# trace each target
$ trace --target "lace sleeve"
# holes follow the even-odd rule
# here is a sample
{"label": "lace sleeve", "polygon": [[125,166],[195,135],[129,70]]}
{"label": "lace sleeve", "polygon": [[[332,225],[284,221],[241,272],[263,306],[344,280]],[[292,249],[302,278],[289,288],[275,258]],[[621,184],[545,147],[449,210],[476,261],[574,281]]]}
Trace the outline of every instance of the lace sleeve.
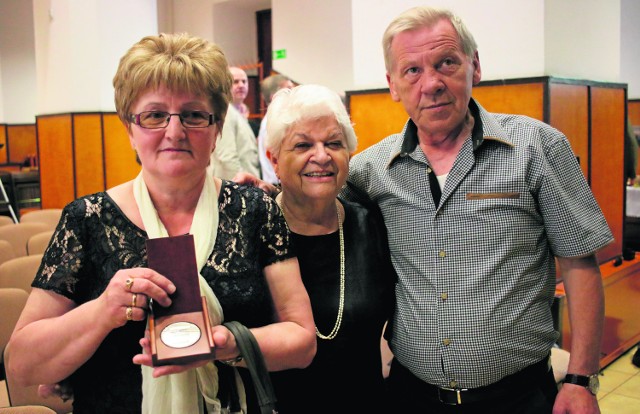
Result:
{"label": "lace sleeve", "polygon": [[262,241],[264,245],[262,263],[266,266],[274,263],[295,256],[290,244],[291,242],[290,232],[283,215],[275,200],[265,193],[263,193],[263,201],[266,206],[266,213],[267,217],[260,233]]}
{"label": "lace sleeve", "polygon": [[44,254],[43,259],[31,287],[53,291],[74,300],[75,286],[77,282],[77,274],[83,259],[83,251],[81,242],[78,237],[80,231],[80,217],[85,216],[78,199],[66,206],[63,210],[60,221]]}
{"label": "lace sleeve", "polygon": [[44,255],[43,259],[32,286],[56,292],[78,303],[83,303],[97,297],[103,292],[112,277],[118,269],[146,266],[145,233],[129,221],[112,199],[105,193],[97,193],[73,201],[64,208],[60,222]]}

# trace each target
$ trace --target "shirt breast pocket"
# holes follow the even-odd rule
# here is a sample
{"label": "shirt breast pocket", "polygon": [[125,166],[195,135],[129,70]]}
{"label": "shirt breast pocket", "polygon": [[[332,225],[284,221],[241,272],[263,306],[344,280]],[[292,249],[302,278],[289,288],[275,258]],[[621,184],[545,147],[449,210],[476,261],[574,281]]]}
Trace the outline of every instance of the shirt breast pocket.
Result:
{"label": "shirt breast pocket", "polygon": [[479,200],[500,199],[520,199],[520,193],[516,192],[492,192],[490,193],[466,193],[466,200]]}

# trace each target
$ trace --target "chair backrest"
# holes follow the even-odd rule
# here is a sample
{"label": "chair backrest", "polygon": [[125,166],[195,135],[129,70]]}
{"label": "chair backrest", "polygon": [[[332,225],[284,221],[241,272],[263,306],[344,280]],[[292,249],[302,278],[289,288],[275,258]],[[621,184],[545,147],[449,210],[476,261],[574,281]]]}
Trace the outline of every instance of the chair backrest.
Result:
{"label": "chair backrest", "polygon": [[[72,413],[73,407],[73,398],[65,401],[56,396],[46,397],[41,397],[38,393],[38,385],[24,386],[20,386],[14,382],[10,372],[6,372],[6,378],[5,378],[8,397],[10,406],[15,407],[32,405],[49,407],[55,414],[63,414]],[[10,347],[5,349],[4,355],[4,359],[7,364],[11,357]]]}
{"label": "chair backrest", "polygon": [[31,290],[31,286],[41,262],[43,255],[41,254],[34,254],[34,255],[18,257],[0,264],[0,288],[19,288],[30,294]]}
{"label": "chair backrest", "polygon": [[0,239],[0,264],[3,263],[8,260],[12,259],[16,257],[15,252],[12,245],[9,241]]}
{"label": "chair backrest", "polygon": [[[0,352],[3,353],[5,348],[14,329],[16,323],[23,309],[28,297],[28,293],[22,289],[16,288],[0,288],[0,307],[2,310],[2,316],[0,319]],[[0,354],[0,361],[2,361],[2,357]]]}
{"label": "chair backrest", "polygon": [[50,225],[43,223],[33,222],[21,223],[16,223],[3,226],[0,226],[0,239],[9,241],[13,246],[16,257],[25,256],[27,255],[27,242],[30,237],[35,234],[50,230]]}
{"label": "chair backrest", "polygon": [[11,217],[4,215],[0,215],[0,226],[1,226],[9,224],[13,224],[15,223],[13,219]]}
{"label": "chair backrest", "polygon": [[61,217],[62,209],[56,208],[49,208],[47,209],[42,209],[30,210],[22,214],[19,219],[21,223],[28,223],[35,222],[44,223],[48,225],[51,230],[55,229]]}
{"label": "chair backrest", "polygon": [[55,230],[50,230],[35,234],[28,239],[27,244],[27,255],[43,254],[47,247]]}

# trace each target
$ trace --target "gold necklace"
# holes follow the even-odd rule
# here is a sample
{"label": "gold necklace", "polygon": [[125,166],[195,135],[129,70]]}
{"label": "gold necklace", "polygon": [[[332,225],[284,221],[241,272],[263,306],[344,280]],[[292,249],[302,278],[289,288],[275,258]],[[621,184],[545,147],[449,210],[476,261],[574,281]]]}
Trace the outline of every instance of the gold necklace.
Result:
{"label": "gold necklace", "polygon": [[[345,261],[344,238],[342,220],[338,201],[336,199],[336,204],[339,232],[340,254],[340,283],[339,306],[337,319],[333,328],[329,334],[325,335],[320,332],[316,325],[316,334],[320,339],[331,340],[336,337],[341,326],[343,316],[345,296]],[[280,199],[278,202],[284,216],[284,210]]]}

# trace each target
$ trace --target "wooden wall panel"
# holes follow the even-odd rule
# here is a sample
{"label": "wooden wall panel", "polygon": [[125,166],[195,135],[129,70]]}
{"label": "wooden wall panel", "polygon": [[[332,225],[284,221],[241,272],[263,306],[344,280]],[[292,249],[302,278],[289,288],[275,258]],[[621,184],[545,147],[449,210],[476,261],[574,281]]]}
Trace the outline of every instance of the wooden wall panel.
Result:
{"label": "wooden wall panel", "polygon": [[600,206],[615,237],[614,243],[606,247],[598,254],[598,258],[601,263],[621,255],[622,251],[624,219],[624,211],[623,206],[625,194],[624,163],[624,131],[626,123],[625,118],[625,89],[619,89],[591,86],[590,90],[591,102],[591,143],[590,168],[592,172],[590,184],[593,192]]}
{"label": "wooden wall panel", "polygon": [[75,198],[96,192],[105,190],[104,170],[102,136],[102,117],[100,113],[94,114],[74,114],[73,119],[74,143],[74,150],[76,185],[76,191]]}
{"label": "wooden wall panel", "polygon": [[553,83],[549,85],[549,91],[550,117],[549,124],[564,133],[570,141],[574,153],[579,157],[581,168],[587,180],[590,180],[589,173],[589,86],[583,85],[563,84]]}
{"label": "wooden wall panel", "polygon": [[38,150],[40,165],[41,195],[41,208],[61,208],[75,198],[75,174],[73,162],[72,139],[72,122],[70,114],[37,117],[38,145]]}
{"label": "wooden wall panel", "polygon": [[640,100],[629,100],[628,105],[628,110],[629,118],[632,124],[633,125],[640,126]]}
{"label": "wooden wall panel", "polygon": [[401,103],[394,102],[391,98],[388,89],[381,89],[362,94],[353,94],[349,96],[349,105],[351,118],[358,141],[357,153],[378,142],[384,138],[392,134],[401,132],[408,118],[408,116]]}
{"label": "wooden wall panel", "polygon": [[140,172],[140,166],[136,161],[136,156],[134,151],[132,150],[126,129],[119,119],[116,114],[103,114],[104,145],[105,165],[106,187],[110,188],[132,179]]}
{"label": "wooden wall panel", "polygon": [[[640,98],[635,100],[628,100],[628,113],[629,119],[632,125],[637,136],[640,135]],[[638,163],[636,171],[637,175],[640,175],[640,162]],[[640,161],[640,148],[638,151],[638,158]]]}
{"label": "wooden wall panel", "polygon": [[36,127],[33,123],[26,125],[7,125],[8,155],[8,163],[21,163],[30,155],[35,155],[37,151],[36,134]]}
{"label": "wooden wall panel", "polygon": [[533,83],[509,84],[494,85],[490,84],[485,85],[481,84],[473,88],[472,96],[489,112],[527,115],[538,120],[545,121],[544,116],[544,82],[535,82]]}
{"label": "wooden wall panel", "polygon": [[5,164],[8,162],[7,159],[7,125],[5,124],[0,124],[0,143],[2,147],[1,149],[0,147],[0,164]]}

